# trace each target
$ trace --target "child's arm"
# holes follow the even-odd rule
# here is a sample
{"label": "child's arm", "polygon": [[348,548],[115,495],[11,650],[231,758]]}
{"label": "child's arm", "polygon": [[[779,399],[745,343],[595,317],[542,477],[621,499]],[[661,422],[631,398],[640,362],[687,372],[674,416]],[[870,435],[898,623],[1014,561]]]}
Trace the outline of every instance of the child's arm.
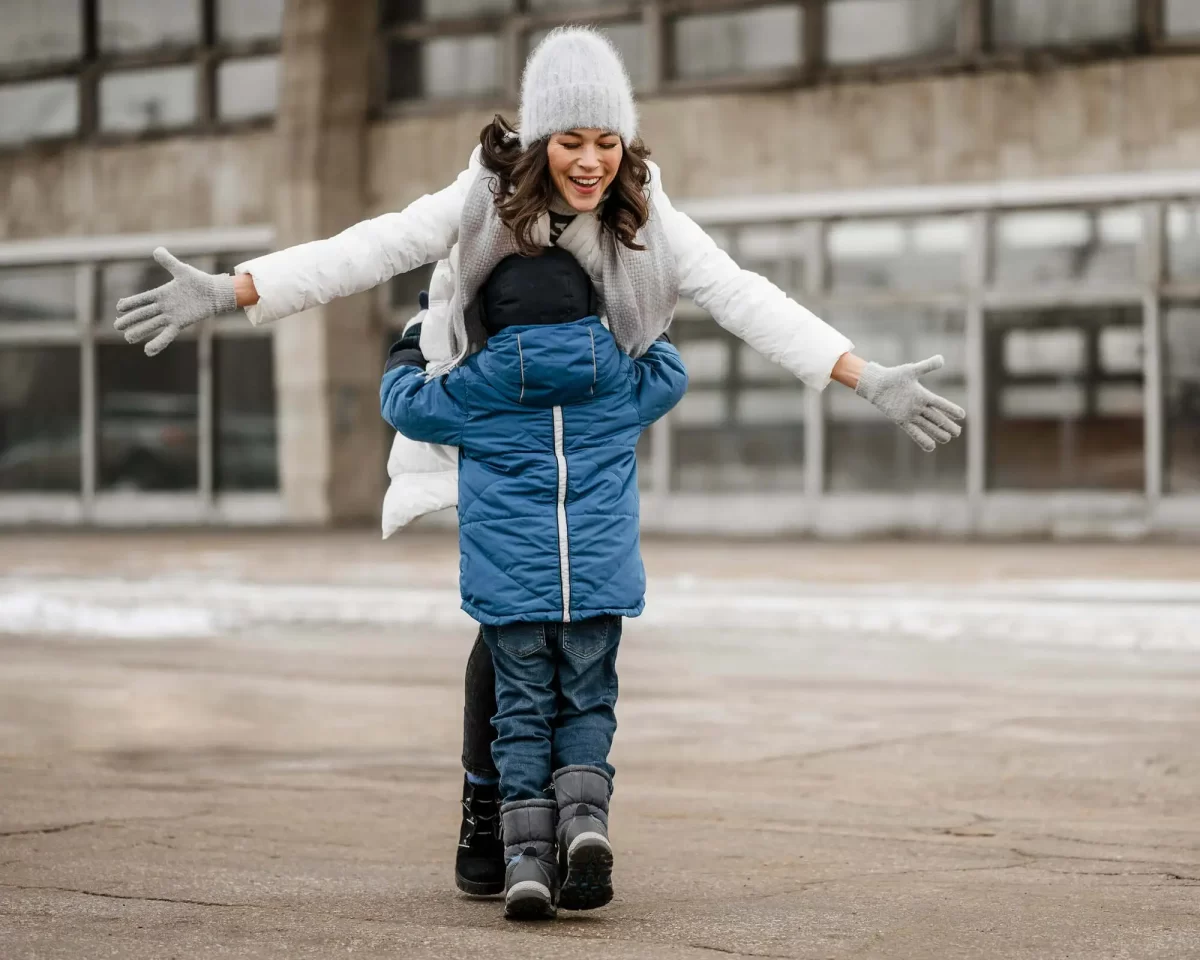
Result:
{"label": "child's arm", "polygon": [[648,426],[663,416],[678,403],[685,393],[688,383],[688,375],[678,351],[664,335],[649,348],[646,354],[634,361],[633,384],[633,395],[643,426]]}
{"label": "child's arm", "polygon": [[456,446],[462,446],[462,434],[467,419],[464,385],[460,369],[428,382],[424,372],[426,362],[419,346],[420,329],[409,332],[391,348],[380,391],[382,417],[397,431],[412,440]]}

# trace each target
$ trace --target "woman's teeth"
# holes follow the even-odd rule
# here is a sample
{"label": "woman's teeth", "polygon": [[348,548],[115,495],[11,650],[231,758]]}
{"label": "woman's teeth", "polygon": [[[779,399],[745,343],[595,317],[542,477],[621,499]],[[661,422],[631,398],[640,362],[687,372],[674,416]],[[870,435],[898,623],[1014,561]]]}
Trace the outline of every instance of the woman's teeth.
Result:
{"label": "woman's teeth", "polygon": [[599,177],[589,178],[570,177],[569,179],[574,183],[582,187],[587,188],[593,187],[598,183],[600,179]]}

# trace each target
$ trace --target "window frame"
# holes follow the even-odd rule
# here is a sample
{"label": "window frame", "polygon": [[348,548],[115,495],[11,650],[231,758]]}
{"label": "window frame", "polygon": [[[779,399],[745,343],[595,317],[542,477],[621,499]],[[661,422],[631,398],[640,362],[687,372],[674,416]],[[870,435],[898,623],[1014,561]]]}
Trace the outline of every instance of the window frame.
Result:
{"label": "window frame", "polygon": [[15,269],[55,265],[74,268],[74,320],[0,324],[0,347],[76,345],[80,352],[80,489],[76,493],[0,492],[0,525],[10,522],[135,523],[280,523],[285,519],[282,490],[222,492],[215,487],[216,399],[213,380],[213,338],[274,338],[273,327],[254,327],[237,318],[217,318],[184,332],[181,338],[197,344],[198,384],[198,488],[176,492],[98,490],[99,410],[97,346],[112,343],[134,351],[110,323],[111,304],[100,304],[100,270],[109,263],[148,259],[153,249],[162,244],[187,261],[233,255],[245,257],[274,248],[275,230],[267,225],[161,233],[0,242],[0,268]]}
{"label": "window frame", "polygon": [[[271,127],[275,115],[222,120],[217,93],[217,72],[223,62],[281,54],[281,37],[240,40],[221,40],[218,19],[218,0],[190,0],[200,8],[201,28],[197,43],[185,46],[171,45],[124,53],[103,52],[99,45],[99,0],[79,0],[79,15],[83,20],[81,58],[24,65],[0,65],[0,86],[44,79],[76,78],[80,120],[74,134],[49,137],[35,137],[0,147],[0,152],[17,152],[31,145],[43,146],[85,141],[112,143],[158,139],[186,134],[221,132]],[[132,70],[193,64],[197,70],[195,121],[187,124],[165,128],[123,132],[103,130],[99,106],[99,87],[104,75]]]}
{"label": "window frame", "polygon": [[[640,96],[676,96],[697,93],[731,93],[808,87],[826,83],[899,80],[920,76],[985,70],[1040,69],[1059,63],[1079,63],[1151,53],[1200,52],[1200,37],[1172,39],[1165,35],[1164,0],[1136,0],[1136,29],[1124,39],[1007,50],[996,49],[990,27],[991,0],[959,0],[955,50],[946,53],[901,55],[883,60],[849,64],[831,64],[826,55],[827,5],[839,0],[786,0],[801,9],[802,59],[798,66],[724,77],[682,79],[672,75],[672,19],[692,14],[735,12],[773,5],[781,0],[614,0],[567,11],[533,11],[528,0],[515,0],[513,12],[394,24],[377,28],[372,100],[375,116],[426,115],[456,108],[513,109],[519,103],[521,71],[525,58],[526,39],[531,32],[571,23],[585,23],[598,26],[640,20],[645,34]],[[391,40],[422,41],[438,37],[491,32],[500,39],[503,77],[497,94],[433,99],[386,99],[387,51]]]}
{"label": "window frame", "polygon": [[[785,195],[677,201],[677,206],[707,230],[734,232],[736,228],[759,224],[804,223],[819,237],[836,221],[966,215],[970,224],[970,241],[963,265],[964,284],[960,290],[841,292],[830,288],[827,242],[815,241],[807,264],[805,289],[794,295],[820,317],[836,305],[893,306],[920,304],[965,309],[964,333],[966,405],[971,414],[965,435],[967,470],[961,492],[831,491],[825,471],[829,431],[837,426],[825,416],[826,395],[807,390],[805,486],[775,503],[777,520],[770,529],[844,536],[862,515],[861,529],[930,531],[956,534],[1037,533],[1069,528],[1083,517],[1097,517],[1095,530],[1143,525],[1146,530],[1200,529],[1200,495],[1163,489],[1166,460],[1162,365],[1162,313],[1171,302],[1200,300],[1200,280],[1170,280],[1165,274],[1166,212],[1172,203],[1195,203],[1200,191],[1200,174],[1146,173],[1005,184],[974,184]],[[1140,309],[1144,345],[1142,366],[1144,487],[1133,491],[1060,489],[1043,492],[988,487],[987,360],[985,348],[988,314],[1006,310],[1085,307],[1122,304]],[[1009,289],[992,282],[993,223],[1000,214],[1014,211],[1135,207],[1144,224],[1138,245],[1136,276],[1124,283],[1091,288],[1084,282],[1061,284],[1043,289]],[[666,529],[688,529],[706,509],[718,508],[752,525],[755,511],[734,494],[697,498],[661,482],[653,490],[654,515]],[[668,434],[663,446],[670,450],[671,415],[658,427]]]}

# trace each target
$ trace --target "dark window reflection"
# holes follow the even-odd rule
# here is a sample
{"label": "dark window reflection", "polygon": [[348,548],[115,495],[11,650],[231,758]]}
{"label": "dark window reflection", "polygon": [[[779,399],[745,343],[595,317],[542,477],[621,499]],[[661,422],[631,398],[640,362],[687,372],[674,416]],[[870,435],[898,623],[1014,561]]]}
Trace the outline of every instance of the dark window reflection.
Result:
{"label": "dark window reflection", "polygon": [[783,370],[760,357],[709,319],[698,320],[689,317],[672,324],[671,335],[689,371],[689,390],[673,414],[672,489],[690,492],[803,490],[805,400],[800,384]]}
{"label": "dark window reflection", "polygon": [[1097,210],[1069,209],[1023,211],[1001,214],[995,224],[993,269],[995,285],[1016,289],[1027,286],[1082,283],[1105,285],[1136,282],[1137,276],[1137,252],[1143,237],[1141,212],[1135,207],[1125,206]]}
{"label": "dark window reflection", "polygon": [[[170,273],[161,267],[150,256],[134,261],[110,263],[102,268],[97,286],[98,303],[96,311],[102,326],[116,317],[116,303],[121,299],[145,291],[151,290],[172,280]],[[187,260],[202,269],[207,267],[198,260]]]}
{"label": "dark window reflection", "polygon": [[216,442],[215,451],[215,486],[218,491],[270,490],[278,488],[278,464],[273,353],[273,343],[270,337],[216,338],[213,345]]}
{"label": "dark window reflection", "polygon": [[826,239],[829,258],[829,281],[834,290],[954,290],[962,285],[963,261],[969,241],[967,218],[948,216],[908,220],[888,219],[851,220],[834,223],[829,226]]}
{"label": "dark window reflection", "polygon": [[104,490],[125,489],[152,491],[190,490],[198,488],[198,393],[197,344],[193,341],[179,340],[153,359],[124,343],[102,344],[97,346],[99,435],[99,488]]}
{"label": "dark window reflection", "polygon": [[1141,490],[1144,486],[1143,343],[1141,310],[1133,306],[1054,311],[1016,312],[989,316],[986,342],[988,397],[988,475],[990,487],[1005,489],[1070,489]]}
{"label": "dark window reflection", "polygon": [[388,284],[389,301],[392,308],[400,312],[398,316],[403,324],[419,311],[419,294],[423,291],[428,291],[436,264],[430,264],[396,276]]}
{"label": "dark window reflection", "polygon": [[389,99],[447,99],[498,94],[502,88],[502,47],[500,37],[492,34],[438,37],[424,41],[397,40],[389,44],[387,63],[387,93]]}
{"label": "dark window reflection", "polygon": [[1165,347],[1163,354],[1164,378],[1164,399],[1166,411],[1166,442],[1167,462],[1165,484],[1167,491],[1175,493],[1200,491],[1200,305],[1192,305],[1169,307],[1164,321]]}
{"label": "dark window reflection", "polygon": [[47,266],[6,269],[0,270],[0,323],[36,321],[74,321],[76,317],[75,288],[76,269],[72,266]]}
{"label": "dark window reflection", "polygon": [[81,485],[80,450],[80,354],[76,346],[53,346],[49,347],[6,347],[0,350],[0,491],[62,491],[79,492]]}
{"label": "dark window reflection", "polygon": [[808,236],[805,224],[786,223],[782,224],[759,224],[742,227],[736,231],[736,249],[733,255],[738,264],[767,278],[791,295],[798,295],[805,287],[806,256],[808,252]]}
{"label": "dark window reflection", "polygon": [[440,20],[466,18],[494,14],[502,14],[514,11],[514,0],[380,0],[380,20],[386,25],[423,20]]}

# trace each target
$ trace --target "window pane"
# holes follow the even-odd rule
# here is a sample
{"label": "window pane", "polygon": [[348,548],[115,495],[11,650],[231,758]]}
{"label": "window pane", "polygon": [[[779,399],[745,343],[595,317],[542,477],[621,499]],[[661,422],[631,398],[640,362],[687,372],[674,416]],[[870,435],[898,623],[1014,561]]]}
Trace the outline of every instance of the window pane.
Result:
{"label": "window pane", "polygon": [[3,28],[0,32],[0,64],[10,65],[78,59],[82,53],[82,16],[80,0],[5,0],[3,7]]}
{"label": "window pane", "polygon": [[1050,210],[1003,214],[995,220],[994,281],[997,286],[1019,286],[1085,282],[1110,285],[1135,282],[1137,277],[1137,252],[1142,239],[1142,217],[1136,207],[1119,207],[1100,210]]}
{"label": "window pane", "polygon": [[107,132],[132,132],[183,127],[195,122],[197,81],[196,67],[187,66],[109,73],[100,80],[100,128]]}
{"label": "window pane", "polygon": [[964,217],[936,217],[910,220],[885,219],[837,222],[830,225],[826,234],[830,283],[834,289],[857,290],[954,290],[962,286],[963,278],[963,261],[969,241],[969,225]]}
{"label": "window pane", "polygon": [[500,74],[501,46],[499,39],[491,34],[464,37],[446,37],[423,42],[401,41],[391,43],[388,60],[388,94],[390,99],[442,99],[499,93],[502,86]]}
{"label": "window pane", "polygon": [[106,490],[134,490],[157,491],[195,489],[198,485],[198,396],[197,343],[193,340],[177,340],[169,349],[151,359],[141,350],[122,343],[102,343],[97,346],[99,440],[98,447],[99,467],[98,488]]}
{"label": "window pane", "polygon": [[[965,493],[966,461],[966,425],[963,434],[930,454],[921,450],[904,432],[879,414],[872,405],[846,390],[830,390],[825,394],[826,426],[826,488],[832,492],[941,490]],[[963,314],[955,310],[915,307],[881,308],[842,308],[832,311],[828,321],[855,341],[856,352],[884,365],[914,362],[939,353],[946,357],[946,367],[922,381],[932,390],[965,407],[965,338]]]}
{"label": "window pane", "polygon": [[[619,52],[632,84],[636,88],[643,86],[646,80],[645,61],[644,32],[640,22],[608,24],[599,29],[610,40]],[[550,31],[545,29],[530,32],[527,41],[527,54],[533,50]]]}
{"label": "window pane", "polygon": [[673,414],[672,489],[691,492],[785,490],[802,492],[804,484],[804,391],[793,377],[778,377],[770,366],[710,319],[682,319],[672,325],[671,334],[689,370],[690,389]]}
{"label": "window pane", "polygon": [[1175,204],[1168,207],[1167,226],[1168,245],[1167,252],[1168,275],[1173,279],[1200,280],[1200,204]]}
{"label": "window pane", "polygon": [[284,0],[217,0],[218,33],[221,39],[234,41],[277,38],[281,33]]}
{"label": "window pane", "polygon": [[1136,24],[1136,0],[993,0],[992,13],[993,35],[997,46],[1003,48],[1060,45],[1127,38],[1133,35]]}
{"label": "window pane", "polygon": [[276,113],[278,101],[278,57],[270,56],[223,61],[219,66],[217,76],[219,115],[221,119],[230,120],[270,117]]}
{"label": "window pane", "polygon": [[48,266],[8,269],[0,270],[0,323],[35,321],[74,321],[76,317],[75,288],[76,269],[72,266]]}
{"label": "window pane", "polygon": [[[170,274],[148,257],[142,260],[108,264],[101,269],[97,290],[98,301],[95,311],[101,323],[111,322],[116,317],[116,303],[122,298],[155,288],[171,279]],[[205,266],[193,258],[188,258],[188,262],[204,270]]]}
{"label": "window pane", "polygon": [[796,66],[802,61],[801,8],[794,4],[777,4],[747,11],[707,14],[679,17],[672,24],[674,47],[674,74],[681,78],[716,77]]}
{"label": "window pane", "polygon": [[953,52],[955,48],[960,0],[835,0],[827,5],[827,57],[831,63],[845,64],[894,59],[911,56]]}
{"label": "window pane", "polygon": [[1200,35],[1200,4],[1193,0],[1166,0],[1165,7],[1165,33],[1171,37],[1186,37]]}
{"label": "window pane", "polygon": [[654,431],[646,428],[639,439],[635,450],[638,472],[638,490],[645,492],[653,489],[653,469]]}
{"label": "window pane", "polygon": [[783,224],[757,224],[738,228],[734,235],[736,247],[734,256],[739,265],[765,277],[790,294],[796,295],[804,289],[809,232],[806,224],[787,223]]}
{"label": "window pane", "polygon": [[26,141],[72,135],[78,130],[79,111],[76,81],[72,77],[0,86],[0,145],[18,144]]}
{"label": "window pane", "polygon": [[397,311],[396,319],[400,320],[401,324],[405,323],[419,311],[419,296],[422,291],[428,292],[436,264],[428,264],[406,273],[397,275],[388,284],[388,301],[391,307]]}
{"label": "window pane", "polygon": [[76,346],[47,347],[0,347],[0,491],[79,491],[81,487],[80,450],[80,353]]}
{"label": "window pane", "polygon": [[988,446],[989,486],[1006,489],[1079,489],[1142,490],[1144,485],[1143,442],[1142,314],[1138,308],[1110,307],[1081,310],[1015,312],[989,316],[985,345],[988,376]]}
{"label": "window pane", "polygon": [[219,338],[213,344],[216,442],[215,459],[215,485],[217,490],[271,490],[278,488],[277,443],[273,354],[273,343],[271,337]]}
{"label": "window pane", "polygon": [[1165,349],[1163,354],[1166,433],[1166,454],[1165,489],[1172,493],[1200,493],[1200,304],[1171,306],[1165,311],[1164,326]]}
{"label": "window pane", "polygon": [[124,52],[164,46],[186,46],[198,42],[200,34],[200,0],[174,0],[168,3],[161,0],[99,0],[100,47],[107,52]]}
{"label": "window pane", "polygon": [[515,0],[381,0],[381,18],[385,25],[423,20],[437,20],[458,19],[475,16],[500,14],[515,12]]}

